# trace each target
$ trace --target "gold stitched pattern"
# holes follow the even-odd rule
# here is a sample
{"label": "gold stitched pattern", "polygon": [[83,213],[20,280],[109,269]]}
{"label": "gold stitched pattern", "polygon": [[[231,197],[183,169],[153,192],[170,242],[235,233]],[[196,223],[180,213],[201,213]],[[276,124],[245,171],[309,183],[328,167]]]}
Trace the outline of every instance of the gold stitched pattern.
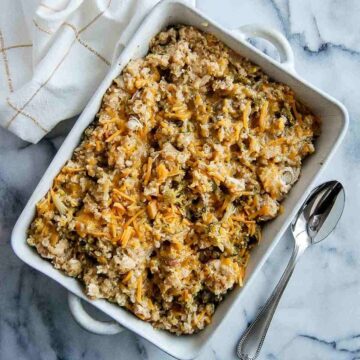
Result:
{"label": "gold stitched pattern", "polygon": [[97,21],[97,19],[101,17],[109,8],[112,0],[109,0],[107,5],[105,9],[96,16],[95,16],[93,20],[92,20],[86,25],[81,29],[80,29],[78,33],[80,34],[81,33],[91,26],[91,25]]}
{"label": "gold stitched pattern", "polygon": [[33,22],[36,28],[37,28],[41,31],[47,34],[52,35],[53,33],[53,31],[48,29],[46,29],[41,26],[33,19]]}
{"label": "gold stitched pattern", "polygon": [[45,82],[41,84],[41,85],[23,106],[19,109],[17,109],[17,111],[14,115],[8,122],[5,126],[7,129],[15,119],[19,113],[21,113],[24,109],[32,100],[39,92],[50,80],[60,66],[64,61],[75,43],[76,39],[75,38],[64,55],[51,73],[50,75]]}
{"label": "gold stitched pattern", "polygon": [[[101,55],[99,54],[93,49],[86,45],[84,41],[79,42],[79,38],[77,35],[84,31],[92,25],[99,18],[103,15],[110,6],[111,0],[108,1],[107,7],[96,16],[86,25],[80,30],[75,32],[75,38],[64,55],[49,76],[45,82],[40,85],[40,86],[33,94],[24,104],[22,107],[17,109],[15,114],[12,117],[6,124],[4,127],[9,128],[12,123],[20,113],[23,113],[23,111],[26,107],[39,92],[51,79],[57,70],[61,65],[64,61],[72,48],[75,42],[77,41],[87,48],[87,49],[95,54],[101,59]],[[34,21],[35,26],[40,30],[46,32],[43,28],[42,30],[37,23]],[[103,58],[103,61],[109,65],[111,64],[107,60]],[[36,120],[31,117],[28,117],[32,120]],[[7,54],[4,51],[3,54]]]}
{"label": "gold stitched pattern", "polygon": [[7,51],[12,49],[23,48],[32,47],[32,44],[20,44],[18,45],[14,45],[3,48],[0,48],[0,52],[2,52]]}
{"label": "gold stitched pattern", "polygon": [[75,26],[67,22],[63,24],[66,26],[67,26],[73,30],[75,34],[77,41],[83,46],[95,55],[100,59],[107,65],[110,66],[110,62],[106,59],[88,44],[79,37],[79,33],[75,27]]}
{"label": "gold stitched pattern", "polygon": [[42,130],[46,133],[49,131],[50,130],[48,130],[40,124],[41,123],[34,118],[34,117],[27,113],[22,111],[10,102],[11,101],[7,98],[6,100],[8,105],[13,109],[16,111],[17,111],[23,115],[24,116],[30,119]]}
{"label": "gold stitched pattern", "polygon": [[64,10],[62,9],[58,9],[43,3],[42,3],[38,5],[45,8],[46,8],[46,9],[54,12],[58,12]]}
{"label": "gold stitched pattern", "polygon": [[4,64],[5,74],[6,72],[7,81],[10,93],[11,92],[13,92],[13,87],[11,78],[10,73],[8,60],[7,55],[5,48],[5,45],[3,36],[1,30],[0,31],[0,46],[2,50],[2,55]]}
{"label": "gold stitched pattern", "polygon": [[[67,23],[62,24],[62,26],[67,26],[71,28],[74,32],[76,37],[76,40],[83,46],[91,52],[101,60],[107,65],[110,66],[110,62],[99,53],[87,43],[79,37],[79,32],[74,25],[71,24],[66,22]],[[53,33],[53,32],[40,26],[34,19],[33,21],[34,25],[41,31],[50,35],[54,34]]]}

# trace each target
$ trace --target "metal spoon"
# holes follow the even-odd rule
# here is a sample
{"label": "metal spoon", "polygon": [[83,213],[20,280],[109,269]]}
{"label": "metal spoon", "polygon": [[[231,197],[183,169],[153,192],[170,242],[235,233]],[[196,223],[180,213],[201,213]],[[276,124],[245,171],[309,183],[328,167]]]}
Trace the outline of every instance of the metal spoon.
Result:
{"label": "metal spoon", "polygon": [[295,244],[292,255],[286,268],[278,284],[252,324],[250,325],[241,338],[237,348],[237,355],[242,360],[254,360],[258,357],[273,316],[281,297],[292,274],[296,264],[300,257],[309,246],[317,243],[323,240],[332,232],[339,220],[342,214],[345,202],[345,194],[343,186],[338,181],[329,181],[315,188],[308,197],[294,219],[291,225],[291,229],[295,240]]}

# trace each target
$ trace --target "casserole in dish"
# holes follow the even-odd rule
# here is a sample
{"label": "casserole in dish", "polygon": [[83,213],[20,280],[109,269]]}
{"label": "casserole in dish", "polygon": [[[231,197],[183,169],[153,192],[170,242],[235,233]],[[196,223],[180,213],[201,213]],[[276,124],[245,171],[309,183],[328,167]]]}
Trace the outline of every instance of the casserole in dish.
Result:
{"label": "casserole in dish", "polygon": [[[110,85],[113,78],[117,76],[130,59],[141,57],[146,54],[150,39],[166,26],[172,24],[183,23],[202,28],[202,23],[207,22],[207,27],[202,29],[212,33],[220,40],[237,52],[261,66],[263,70],[273,78],[288,85],[294,89],[299,99],[306,104],[318,115],[323,119],[322,134],[317,143],[317,152],[304,164],[302,176],[285,202],[285,213],[264,228],[264,236],[262,241],[252,254],[245,283],[246,287],[290,222],[293,214],[297,209],[299,203],[324,163],[335,149],[345,131],[347,120],[347,114],[341,105],[298,79],[293,73],[291,52],[280,36],[263,30],[258,34],[259,28],[249,27],[243,29],[244,32],[270,38],[277,45],[285,58],[284,63],[280,66],[246,44],[244,35],[232,35],[192,9],[178,2],[166,1],[156,7],[147,18],[127,46],[120,57],[118,63],[108,75],[86,108],[61,148],[29,201],[14,230],[12,241],[14,250],[24,261],[58,281],[75,294],[84,297],[81,288],[74,279],[68,278],[51,267],[51,265],[39,258],[26,246],[26,231],[34,215],[35,205],[49,189],[53,179],[63,165],[70,157],[80,138],[83,131],[93,119],[98,110],[103,93]],[[92,303],[123,325],[141,335],[172,355],[181,358],[193,358],[218,326],[226,311],[240,299],[241,289],[235,289],[218,308],[213,320],[213,324],[204,331],[191,337],[176,337],[153,329],[148,325],[136,319],[118,307],[103,301],[95,301]],[[73,297],[71,302],[73,310],[80,305]],[[87,328],[91,328],[94,323],[87,322]],[[75,317],[79,317],[79,313],[74,312]],[[111,328],[116,330],[116,325]],[[83,321],[84,317],[78,320]]]}
{"label": "casserole in dish", "polygon": [[208,326],[217,305],[236,284],[242,285],[251,250],[261,239],[261,224],[281,214],[281,202],[298,178],[303,159],[314,152],[314,140],[319,131],[319,121],[305,106],[297,101],[293,92],[288,86],[269,79],[258,66],[229,49],[212,35],[190,26],[177,25],[160,32],[151,42],[149,52],[144,58],[131,60],[105,94],[97,117],[84,132],[84,138],[54,180],[51,189],[36,207],[36,215],[30,227],[28,241],[42,257],[51,261],[54,267],[79,280],[85,285],[85,293],[92,299],[107,299],[129,310],[141,319],[152,323],[154,327],[179,334],[192,334]]}

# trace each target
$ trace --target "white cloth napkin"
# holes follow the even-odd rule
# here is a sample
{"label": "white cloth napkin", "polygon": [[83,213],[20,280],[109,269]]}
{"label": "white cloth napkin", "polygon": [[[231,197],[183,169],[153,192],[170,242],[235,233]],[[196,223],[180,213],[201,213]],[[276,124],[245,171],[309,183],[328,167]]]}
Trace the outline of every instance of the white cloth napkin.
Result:
{"label": "white cloth napkin", "polygon": [[[81,111],[109,69],[114,57],[119,51],[119,44],[126,43],[145,15],[159,0],[0,0],[0,124],[23,139],[35,143],[45,135],[60,121],[72,117]],[[188,0],[191,4],[196,0]]]}

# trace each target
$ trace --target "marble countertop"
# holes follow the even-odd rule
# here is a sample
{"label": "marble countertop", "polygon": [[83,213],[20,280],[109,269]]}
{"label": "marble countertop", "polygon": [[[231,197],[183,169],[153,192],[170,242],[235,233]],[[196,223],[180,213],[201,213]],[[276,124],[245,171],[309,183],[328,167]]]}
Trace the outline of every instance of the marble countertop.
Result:
{"label": "marble countertop", "polygon": [[[358,234],[360,193],[360,57],[360,2],[356,0],[221,0],[198,0],[198,6],[211,17],[231,28],[247,23],[258,23],[278,29],[288,38],[295,53],[297,71],[305,79],[343,102],[349,111],[351,120],[349,130],[344,142],[320,180],[339,179],[347,189],[347,202],[343,217],[335,232],[324,242],[311,249],[300,262],[282,299],[265,342],[260,358],[268,360],[360,360],[360,250]],[[0,130],[0,360],[40,359],[133,360],[168,360],[173,359],[146,341],[128,331],[114,336],[97,336],[86,332],[73,321],[67,306],[66,291],[53,281],[22,263],[13,253],[10,244],[10,233],[16,219],[71,126],[73,121],[67,121],[59,126],[37,145],[26,144],[5,130]],[[287,232],[244,297],[244,302],[228,317],[198,360],[235,360],[235,346],[246,325],[251,321],[281,273],[289,256],[292,242],[290,233]],[[271,53],[273,49],[266,46],[266,50]]]}

